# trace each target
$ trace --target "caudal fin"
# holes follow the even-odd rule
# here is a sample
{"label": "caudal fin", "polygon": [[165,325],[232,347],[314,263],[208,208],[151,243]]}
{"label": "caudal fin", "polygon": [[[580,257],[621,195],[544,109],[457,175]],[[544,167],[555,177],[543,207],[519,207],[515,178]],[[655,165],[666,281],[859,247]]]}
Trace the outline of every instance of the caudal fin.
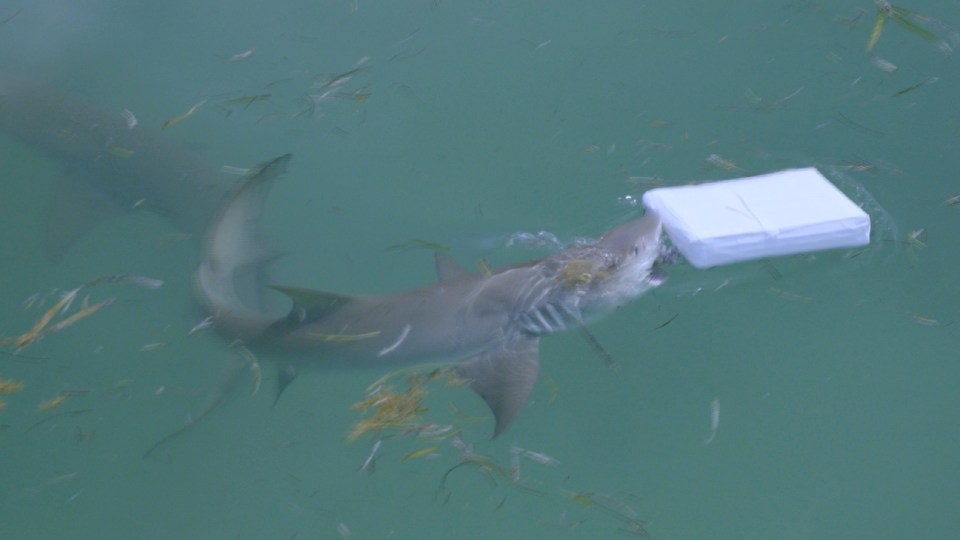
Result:
{"label": "caudal fin", "polygon": [[252,176],[223,208],[208,230],[203,258],[194,276],[196,293],[206,310],[211,314],[218,329],[234,337],[244,340],[253,339],[279,318],[263,311],[254,301],[264,290],[260,279],[265,265],[276,257],[276,253],[269,249],[262,239],[259,223],[272,180],[285,172],[293,155],[287,154],[262,164]]}

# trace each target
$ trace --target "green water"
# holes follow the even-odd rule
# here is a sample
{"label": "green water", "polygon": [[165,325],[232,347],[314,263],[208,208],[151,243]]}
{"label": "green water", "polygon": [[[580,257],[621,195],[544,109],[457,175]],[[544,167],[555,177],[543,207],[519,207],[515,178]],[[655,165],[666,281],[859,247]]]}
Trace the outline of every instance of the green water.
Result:
{"label": "green water", "polygon": [[[151,2],[6,0],[1,11],[0,67],[90,99],[112,114],[130,110],[141,128],[187,145],[212,166],[248,167],[289,151],[295,160],[272,194],[263,225],[284,257],[276,264],[274,281],[350,293],[386,292],[431,282],[433,261],[429,251],[387,249],[415,238],[443,244],[465,265],[482,258],[499,265],[546,253],[504,245],[512,232],[547,230],[565,241],[593,235],[640,213],[630,202],[655,182],[679,185],[809,165],[872,196],[885,212],[872,212],[880,239],[860,258],[826,254],[704,272],[681,265],[667,269],[669,282],[590,328],[621,369],[611,372],[576,332],[543,339],[540,380],[529,402],[507,432],[491,442],[492,421],[480,400],[465,389],[433,387],[428,418],[450,422],[449,403],[481,421],[457,420],[473,449],[510,468],[513,444],[551,455],[560,465],[521,460],[522,485],[472,466],[457,469],[437,488],[461,454],[448,443],[399,438],[383,441],[374,473],[358,472],[374,441],[344,442],[359,413],[350,407],[383,371],[319,371],[294,384],[272,408],[274,374],[265,358],[261,391],[244,390],[150,460],[143,453],[202,409],[232,351],[212,331],[186,335],[204,316],[193,301],[190,277],[199,255],[197,238],[184,239],[163,217],[140,211],[102,224],[54,264],[43,251],[48,191],[71,166],[0,134],[3,192],[0,198],[0,334],[24,334],[57,298],[25,310],[24,299],[109,274],[134,273],[166,280],[160,291],[117,285],[89,289],[90,303],[116,297],[114,304],[0,362],[0,378],[24,383],[0,411],[0,538],[623,538],[632,511],[655,539],[953,538],[960,523],[960,410],[958,336],[960,207],[945,202],[960,191],[958,60],[922,33],[888,20],[871,54],[864,52],[877,16],[874,2],[477,2],[427,1]],[[960,18],[957,1],[914,0],[905,7],[933,18],[921,23],[950,43]],[[719,401],[720,427],[709,445],[711,401]],[[409,451],[434,445],[438,458],[400,459]],[[65,392],[71,396],[57,409],[39,413],[38,405]],[[163,130],[161,125],[206,99],[198,113]],[[308,94],[337,91],[309,110]],[[321,86],[356,67],[364,68],[337,85]],[[707,163],[713,153],[732,164],[732,171]],[[270,93],[247,106],[224,101]]]}

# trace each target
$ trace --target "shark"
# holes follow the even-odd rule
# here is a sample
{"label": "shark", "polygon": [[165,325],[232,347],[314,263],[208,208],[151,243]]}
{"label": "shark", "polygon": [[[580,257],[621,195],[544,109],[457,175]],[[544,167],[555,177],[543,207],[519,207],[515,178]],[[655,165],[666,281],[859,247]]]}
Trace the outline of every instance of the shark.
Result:
{"label": "shark", "polygon": [[63,173],[56,179],[49,201],[45,235],[45,249],[52,259],[60,260],[76,242],[103,221],[133,211],[148,210],[160,216],[185,233],[201,236],[222,207],[243,184],[243,180],[210,167],[194,149],[187,145],[136,123],[131,113],[124,114],[123,109],[110,111],[82,96],[16,74],[0,72],[0,131],[61,164]]}
{"label": "shark", "polygon": [[617,226],[594,241],[581,243],[539,260],[483,272],[468,272],[445,254],[436,254],[437,283],[385,295],[347,295],[292,286],[271,286],[292,301],[290,312],[280,316],[267,314],[252,297],[250,276],[262,275],[261,267],[275,257],[258,232],[270,183],[286,170],[291,158],[288,154],[260,166],[257,173],[231,199],[212,223],[205,242],[203,258],[195,273],[195,292],[219,331],[252,347],[281,353],[278,396],[302,368],[320,365],[371,366],[435,362],[454,364],[456,373],[487,403],[495,418],[494,436],[501,434],[525,403],[539,371],[539,342],[542,336],[581,327],[631,301],[663,281],[656,267],[662,253],[662,225],[659,217],[651,214]]}
{"label": "shark", "polygon": [[[267,286],[267,268],[278,256],[264,239],[259,226],[271,186],[287,170],[292,158],[287,154],[264,163],[242,180],[211,168],[191,148],[133,123],[119,111],[111,112],[84,98],[15,75],[0,73],[0,130],[62,162],[64,171],[52,198],[46,239],[48,253],[58,259],[86,232],[104,219],[132,209],[152,210],[186,232],[202,236],[202,254],[193,276],[195,296],[221,334],[258,351],[265,351],[277,367],[277,398],[302,370],[339,366],[397,367],[428,362],[447,363],[486,402],[495,417],[494,436],[501,434],[525,404],[538,376],[540,339],[549,334],[580,328],[658,286],[664,279],[656,267],[662,256],[660,218],[652,214],[618,225],[593,241],[581,242],[541,259],[485,272],[469,272],[445,254],[435,255],[437,282],[387,295],[347,295],[295,286]],[[274,313],[263,300],[273,290],[289,298],[291,309]]]}

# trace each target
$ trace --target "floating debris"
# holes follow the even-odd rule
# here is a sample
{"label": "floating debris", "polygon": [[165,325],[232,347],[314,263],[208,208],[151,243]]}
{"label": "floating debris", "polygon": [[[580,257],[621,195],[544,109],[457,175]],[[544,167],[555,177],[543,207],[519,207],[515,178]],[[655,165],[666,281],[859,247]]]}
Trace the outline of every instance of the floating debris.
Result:
{"label": "floating debris", "polygon": [[[950,54],[960,41],[960,35],[939,21],[933,18],[908,9],[893,5],[884,0],[873,0],[877,7],[877,18],[867,43],[866,48],[867,52],[871,52],[879,39],[887,20],[891,19],[905,29],[926,40],[936,44],[939,50],[946,54]],[[926,27],[935,27],[938,31],[948,35],[950,43],[936,32]]]}
{"label": "floating debris", "polygon": [[310,338],[325,342],[348,342],[374,338],[380,335],[381,331],[372,331],[367,333],[355,334],[331,334],[316,332],[307,333]]}
{"label": "floating debris", "polygon": [[[391,435],[402,435],[414,434],[424,438],[438,440],[452,436],[460,431],[451,426],[422,421],[422,416],[428,409],[421,403],[428,393],[427,384],[442,379],[448,386],[463,386],[467,382],[456,374],[454,366],[444,365],[439,367],[433,366],[415,366],[394,371],[380,378],[367,388],[366,395],[363,400],[352,405],[354,410],[373,411],[371,415],[355,423],[347,439],[350,443],[370,432],[385,433],[379,438],[385,438]],[[406,390],[398,391],[393,382],[397,378],[405,375]]]}
{"label": "floating debris", "polygon": [[196,114],[207,101],[206,98],[193,106],[186,112],[165,121],[162,125],[162,129],[165,129],[181,122]]}
{"label": "floating debris", "polygon": [[704,446],[709,445],[715,438],[719,426],[720,416],[720,403],[719,398],[714,398],[710,404],[710,435],[703,443]]}
{"label": "floating debris", "polygon": [[23,8],[19,9],[10,16],[0,21],[0,25],[3,25],[10,22],[18,16],[19,16],[22,11],[22,9]]}
{"label": "floating debris", "polygon": [[860,173],[867,172],[874,172],[878,170],[878,166],[863,160],[858,160],[854,161],[848,160],[837,160],[837,167],[843,170]]}
{"label": "floating debris", "polygon": [[111,145],[106,148],[108,153],[115,156],[127,158],[132,157],[135,153],[135,151],[131,149],[114,145]]}
{"label": "floating debris", "polygon": [[387,61],[398,61],[413,58],[419,55],[425,51],[426,47],[415,48],[411,47],[410,48],[406,48],[395,54],[390,57]]}
{"label": "floating debris", "polygon": [[679,315],[679,313],[676,313],[668,319],[654,328],[654,330],[658,330],[663,328],[667,326],[673,322]]}
{"label": "floating debris", "polygon": [[367,67],[355,67],[355,68],[340,74],[328,76],[320,76],[316,78],[320,81],[316,86],[320,89],[334,88],[342,85],[349,81],[353,76],[371,68]]}
{"label": "floating debris", "polygon": [[915,84],[905,88],[895,93],[894,93],[892,97],[898,97],[906,94],[924,86],[937,82],[940,79],[937,77],[931,77],[926,79]]}
{"label": "floating debris", "polygon": [[47,329],[47,326],[57,314],[67,311],[81,289],[89,285],[84,285],[64,294],[59,302],[51,308],[37,321],[29,332],[16,336],[0,340],[0,346],[9,345],[15,345],[15,352],[19,352],[29,345],[51,334],[63,329],[111,304],[115,299],[111,299],[92,305],[88,305],[88,299],[84,300],[81,310],[65,318]]}
{"label": "floating debris", "polygon": [[238,97],[221,102],[225,105],[243,105],[246,110],[249,106],[256,102],[269,100],[272,96],[272,94],[257,94],[257,95]]}
{"label": "floating debris", "polygon": [[0,395],[5,395],[14,393],[19,392],[23,390],[25,386],[24,384],[20,382],[7,379],[0,378]]}
{"label": "floating debris", "polygon": [[213,325],[213,316],[208,316],[200,321],[192,327],[189,331],[187,335],[189,336],[193,335],[198,332],[207,329]]}
{"label": "floating debris", "polygon": [[841,113],[837,113],[838,118],[843,124],[857,129],[865,133],[878,138],[884,137],[885,133],[875,129],[866,126],[853,120]]}
{"label": "floating debris", "polygon": [[401,459],[401,461],[406,461],[420,457],[425,456],[436,456],[439,446],[432,446],[430,447],[424,448],[412,451],[404,455]]}
{"label": "floating debris", "polygon": [[560,465],[560,461],[555,458],[544,453],[528,450],[515,445],[513,445],[510,450],[512,454],[535,462],[542,465],[551,466],[556,466]]}
{"label": "floating debris", "polygon": [[245,60],[249,58],[253,55],[257,48],[252,46],[248,50],[232,55],[226,59],[229,62],[235,62]]}
{"label": "floating debris", "polygon": [[368,393],[367,398],[355,404],[351,407],[358,410],[374,410],[373,415],[356,423],[348,436],[348,441],[354,441],[369,432],[378,432],[394,429],[408,429],[418,426],[420,417],[426,410],[421,403],[427,392],[423,385],[426,380],[420,374],[413,374],[408,379],[409,388],[401,394],[388,386],[380,386]]}
{"label": "floating debris", "polygon": [[67,393],[62,393],[54,398],[41,402],[38,406],[38,412],[42,413],[50,411],[60,407],[71,395]]}
{"label": "floating debris", "polygon": [[70,305],[82,288],[76,288],[62,295],[61,300],[41,316],[27,333],[17,336],[0,340],[0,345],[16,345],[15,351],[18,352],[38,339],[41,333],[49,323],[60,311],[68,309]]}
{"label": "floating debris", "polygon": [[101,309],[110,305],[114,302],[114,299],[109,299],[93,305],[87,305],[86,298],[83,303],[84,305],[81,310],[65,318],[56,324],[38,334],[34,339],[34,341],[41,339],[50,334],[57,332],[70,326],[80,320],[95,313]]}
{"label": "floating debris", "polygon": [[128,129],[133,129],[137,126],[138,122],[136,117],[133,112],[125,108],[121,113],[125,120],[127,124]]}
{"label": "floating debris", "polygon": [[587,343],[598,357],[603,361],[607,368],[617,373],[620,369],[620,366],[612,356],[606,350],[596,338],[587,328],[587,327],[582,324],[578,326],[581,336]]}
{"label": "floating debris", "polygon": [[365,471],[372,475],[375,469],[377,451],[381,446],[383,440],[379,439],[374,442],[374,443],[368,456],[358,469],[361,472]]}
{"label": "floating debris", "polygon": [[46,484],[53,485],[61,483],[67,481],[72,480],[78,476],[79,471],[74,471],[74,472],[61,475],[51,478],[46,481]]}
{"label": "floating debris", "polygon": [[[412,435],[434,441],[431,445],[409,451],[400,458],[401,463],[420,458],[432,459],[441,455],[444,441],[459,455],[459,460],[441,474],[433,500],[440,504],[447,504],[453,495],[452,490],[457,471],[477,471],[493,490],[505,486],[526,494],[575,502],[581,506],[594,508],[601,515],[612,517],[617,523],[617,531],[636,537],[648,537],[645,528],[646,522],[640,519],[637,512],[617,496],[591,491],[573,491],[567,488],[543,483],[535,479],[521,476],[520,463],[524,459],[548,467],[558,467],[562,465],[557,458],[545,452],[531,450],[514,443],[510,448],[510,467],[505,467],[493,456],[477,452],[471,443],[464,439],[458,424],[440,424],[426,422],[423,418],[428,411],[424,404],[428,384],[442,379],[448,384],[462,386],[467,382],[457,376],[454,366],[423,366],[403,369],[392,372],[377,380],[367,388],[365,398],[352,406],[356,410],[371,411],[366,418],[356,423],[348,436],[348,441],[353,441],[370,432],[377,434],[369,452],[358,470],[372,473],[382,449],[383,442],[390,438]],[[464,416],[452,403],[450,409],[460,422],[464,420]],[[507,496],[501,496],[493,511],[499,510],[505,503]],[[398,390],[397,379],[401,379],[405,386]],[[342,530],[340,535],[347,538],[348,530]]]}
{"label": "floating debris", "polygon": [[[653,176],[627,176],[626,181],[629,184],[645,186],[653,186],[662,185],[665,183],[665,179]],[[631,195],[626,197],[632,199]]]}
{"label": "floating debris", "polygon": [[898,68],[895,64],[874,54],[871,54],[870,59],[870,63],[882,71],[886,73],[891,73],[896,72]]}
{"label": "floating debris", "polygon": [[915,323],[923,326],[927,326],[936,327],[941,326],[940,321],[932,318],[921,316],[917,314],[910,314],[910,320]]}
{"label": "floating debris", "polygon": [[921,228],[909,232],[907,238],[907,244],[913,246],[921,248],[926,248],[927,246],[925,242],[927,235],[925,228]]}
{"label": "floating debris", "polygon": [[733,162],[723,158],[717,154],[710,154],[705,158],[705,162],[710,165],[729,172],[742,171],[743,169]]}
{"label": "floating debris", "polygon": [[648,538],[648,534],[645,529],[646,522],[639,519],[637,511],[616,497],[603,493],[582,491],[578,492],[564,491],[563,494],[568,498],[585,507],[596,507],[606,512],[622,522],[626,528],[619,530],[638,537]]}
{"label": "floating debris", "polygon": [[790,301],[801,303],[806,303],[811,302],[814,298],[793,293],[774,287],[770,287],[768,290],[769,293],[779,298]]}

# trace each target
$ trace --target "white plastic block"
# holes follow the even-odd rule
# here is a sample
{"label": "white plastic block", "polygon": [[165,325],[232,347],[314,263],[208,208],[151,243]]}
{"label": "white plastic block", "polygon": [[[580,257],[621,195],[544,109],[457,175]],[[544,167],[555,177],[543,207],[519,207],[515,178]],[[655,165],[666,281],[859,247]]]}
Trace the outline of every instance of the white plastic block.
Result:
{"label": "white plastic block", "polygon": [[688,261],[698,269],[749,260],[838,248],[847,248],[867,245],[870,241],[870,217],[814,168],[781,171],[760,176],[695,185],[652,189],[643,195],[643,206],[661,217],[665,229],[674,244]]}

